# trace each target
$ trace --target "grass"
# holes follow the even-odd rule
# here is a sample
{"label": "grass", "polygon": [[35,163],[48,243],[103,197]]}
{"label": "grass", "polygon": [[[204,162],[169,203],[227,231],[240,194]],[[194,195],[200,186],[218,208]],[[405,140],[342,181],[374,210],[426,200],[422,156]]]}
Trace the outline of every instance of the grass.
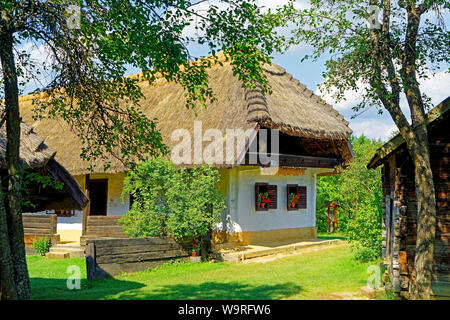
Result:
{"label": "grass", "polygon": [[341,232],[330,233],[326,232],[318,232],[317,234],[317,238],[322,239],[336,239],[347,240],[348,237],[347,236],[345,233]]}
{"label": "grass", "polygon": [[[258,299],[318,299],[326,297],[327,293],[348,291],[355,292],[365,285],[368,276],[365,271],[369,265],[378,263],[356,263],[348,245],[332,247],[315,252],[306,253],[302,255],[290,256],[265,263],[236,264],[218,263],[205,263],[193,264],[186,262],[168,264],[155,269],[151,269],[133,274],[125,274],[107,280],[88,282],[86,278],[85,259],[53,260],[37,256],[27,257],[34,299]],[[66,282],[69,275],[66,271],[72,264],[81,268],[81,290],[67,290]]]}

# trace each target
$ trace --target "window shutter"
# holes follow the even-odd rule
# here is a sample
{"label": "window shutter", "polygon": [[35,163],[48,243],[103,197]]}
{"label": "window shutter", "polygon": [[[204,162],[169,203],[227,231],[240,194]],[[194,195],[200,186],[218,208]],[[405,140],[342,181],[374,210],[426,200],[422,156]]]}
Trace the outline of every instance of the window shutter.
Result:
{"label": "window shutter", "polygon": [[301,209],[306,209],[307,207],[307,187],[305,186],[297,186],[297,192],[300,193],[300,197],[296,205],[296,208]]}
{"label": "window shutter", "polygon": [[270,202],[268,208],[271,209],[277,209],[277,185],[269,185],[268,188]]}

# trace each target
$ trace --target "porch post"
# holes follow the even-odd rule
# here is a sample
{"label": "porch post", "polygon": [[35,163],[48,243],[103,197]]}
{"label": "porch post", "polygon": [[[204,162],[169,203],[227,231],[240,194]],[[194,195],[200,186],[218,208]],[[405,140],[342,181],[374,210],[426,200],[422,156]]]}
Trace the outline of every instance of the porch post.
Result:
{"label": "porch post", "polygon": [[[82,226],[82,236],[84,236],[86,235],[87,223],[87,217],[89,216],[90,212],[90,201],[87,206],[83,209]],[[87,174],[85,176],[85,193],[88,198],[89,198],[89,184],[90,176],[91,175]]]}

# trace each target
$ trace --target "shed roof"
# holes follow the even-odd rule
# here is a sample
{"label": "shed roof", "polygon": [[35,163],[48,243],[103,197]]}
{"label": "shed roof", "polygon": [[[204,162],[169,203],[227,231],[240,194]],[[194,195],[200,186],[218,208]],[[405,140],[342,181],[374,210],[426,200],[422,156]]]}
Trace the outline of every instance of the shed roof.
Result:
{"label": "shed roof", "polygon": [[[383,164],[387,157],[393,153],[402,146],[406,143],[400,133],[398,133],[386,143],[377,150],[374,155],[371,159],[366,166],[369,169],[374,169]],[[431,125],[435,122],[442,118],[443,115],[447,113],[450,109],[450,96],[443,101],[428,112],[426,116],[426,122],[427,126]]]}

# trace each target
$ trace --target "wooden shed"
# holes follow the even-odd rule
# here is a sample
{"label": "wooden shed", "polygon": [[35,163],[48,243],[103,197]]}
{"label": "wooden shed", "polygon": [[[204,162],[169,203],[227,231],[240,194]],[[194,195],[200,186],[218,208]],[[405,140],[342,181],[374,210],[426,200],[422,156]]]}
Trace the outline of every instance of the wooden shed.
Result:
{"label": "wooden shed", "polygon": [[[398,134],[383,146],[379,148],[366,167],[372,169],[382,166],[383,202],[383,246],[382,253],[384,260],[387,265],[391,283],[397,297],[409,298],[412,280],[414,282],[414,261],[416,246],[417,224],[417,202],[415,190],[415,180],[413,163],[409,155],[403,138]],[[434,278],[432,282],[433,294],[435,298],[450,298],[450,245],[449,241],[450,237],[450,132],[450,97],[428,112],[427,117],[427,124],[432,167],[437,206],[436,210],[437,216],[434,261]]]}
{"label": "wooden shed", "polygon": [[[33,181],[27,183],[22,195],[24,199],[24,203],[22,207],[23,212],[39,212],[45,210],[64,210],[83,209],[89,201],[74,178],[55,158],[56,150],[44,143],[44,139],[34,132],[33,128],[29,126],[25,123],[21,122],[20,160],[26,171],[36,173],[42,176],[48,176],[54,181],[58,181],[63,184],[62,189],[56,189],[51,186],[44,187]],[[3,183],[7,183],[6,144],[6,125],[0,128],[0,171]],[[8,187],[4,184],[3,188],[4,190]]]}

